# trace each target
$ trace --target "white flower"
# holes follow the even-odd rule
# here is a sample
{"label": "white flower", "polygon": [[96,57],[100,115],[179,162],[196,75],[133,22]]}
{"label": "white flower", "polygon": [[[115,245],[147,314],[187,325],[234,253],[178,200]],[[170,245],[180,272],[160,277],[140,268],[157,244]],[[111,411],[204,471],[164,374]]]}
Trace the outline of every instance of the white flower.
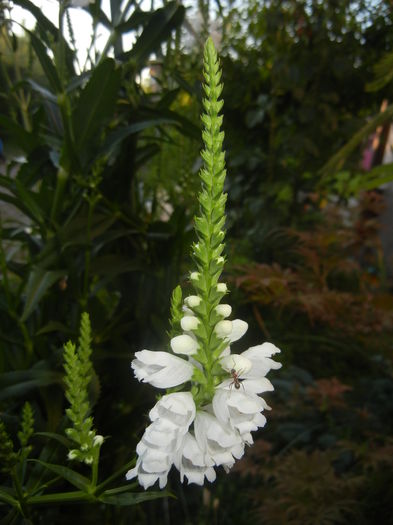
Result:
{"label": "white flower", "polygon": [[194,366],[184,359],[178,357],[166,352],[159,352],[143,350],[135,353],[136,358],[132,361],[131,366],[134,371],[135,376],[139,381],[149,383],[157,388],[170,388],[181,384],[190,380],[193,374]]}
{"label": "white flower", "polygon": [[175,463],[176,468],[180,471],[180,481],[183,482],[185,476],[188,480],[188,484],[193,483],[200,485],[204,484],[205,476],[208,481],[213,482],[216,478],[216,473],[213,467],[214,463],[213,460],[208,460],[206,456],[199,446],[193,434],[187,433],[184,437],[182,445],[178,452]]}
{"label": "white flower", "polygon": [[239,459],[244,455],[244,444],[239,434],[233,430],[230,426],[226,425],[221,422],[212,414],[203,410],[197,411],[194,424],[195,437],[199,446],[205,453],[208,459],[211,459],[217,466],[222,465],[227,471],[231,468],[235,462],[234,458]]}
{"label": "white flower", "polygon": [[232,374],[233,369],[237,376],[225,380],[217,387],[213,402],[213,409],[216,416],[222,423],[229,425],[238,431],[245,442],[249,444],[253,442],[251,432],[265,425],[267,419],[259,412],[270,409],[265,400],[256,395],[267,391],[271,391],[275,388],[265,376],[270,370],[281,368],[281,364],[274,361],[269,357],[281,351],[271,343],[265,343],[250,348],[239,355],[231,354],[222,356],[220,361],[222,368]]}
{"label": "white flower", "polygon": [[231,354],[223,357],[220,359],[220,363],[223,369],[231,373],[233,369],[239,376],[243,375],[251,370],[252,366],[252,362],[248,359],[242,355],[235,354]]}
{"label": "white flower", "polygon": [[261,398],[254,394],[249,394],[241,390],[218,388],[213,399],[213,410],[218,420],[238,431],[243,441],[248,444],[254,443],[250,433],[265,425],[266,419],[260,412],[267,407],[265,401]]}
{"label": "white flower", "polygon": [[198,343],[194,338],[187,334],[182,334],[171,338],[170,345],[174,353],[179,354],[188,355],[192,355],[196,353],[198,348]]}
{"label": "white flower", "polygon": [[161,489],[167,484],[167,477],[172,465],[181,452],[185,436],[195,417],[196,407],[190,392],[182,392],[165,395],[159,400],[150,412],[149,416],[152,423],[147,427],[141,440],[137,446],[138,459],[135,467],[127,472],[126,476],[128,480],[138,477],[139,483],[146,489],[151,486],[158,480]]}

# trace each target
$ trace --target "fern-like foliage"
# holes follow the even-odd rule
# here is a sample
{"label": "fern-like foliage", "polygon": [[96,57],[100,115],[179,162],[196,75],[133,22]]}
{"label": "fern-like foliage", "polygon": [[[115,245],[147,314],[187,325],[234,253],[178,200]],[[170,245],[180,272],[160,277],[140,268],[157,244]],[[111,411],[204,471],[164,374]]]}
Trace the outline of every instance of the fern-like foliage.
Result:
{"label": "fern-like foliage", "polygon": [[64,368],[66,373],[64,379],[66,390],[65,395],[71,406],[65,411],[73,426],[66,429],[67,434],[76,444],[79,447],[69,451],[69,458],[78,460],[87,464],[92,464],[97,446],[101,445],[103,440],[102,436],[97,436],[93,424],[93,419],[91,415],[91,409],[88,396],[88,390],[93,374],[93,369],[91,361],[91,327],[89,317],[87,313],[82,314],[79,342],[78,347],[70,341],[65,344],[64,349]]}

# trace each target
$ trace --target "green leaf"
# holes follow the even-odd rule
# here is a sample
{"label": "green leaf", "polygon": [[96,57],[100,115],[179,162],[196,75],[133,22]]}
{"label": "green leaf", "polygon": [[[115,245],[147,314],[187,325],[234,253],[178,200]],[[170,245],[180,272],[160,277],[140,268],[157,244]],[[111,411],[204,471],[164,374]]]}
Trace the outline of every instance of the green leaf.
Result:
{"label": "green leaf", "polygon": [[18,507],[19,505],[18,500],[14,498],[9,494],[5,491],[6,487],[0,487],[0,501],[7,503],[15,507]]}
{"label": "green leaf", "polygon": [[68,449],[72,449],[72,443],[69,439],[64,436],[63,435],[51,432],[36,432],[35,431],[34,436],[42,437],[46,437],[50,439],[52,439],[58,442],[64,446]]}
{"label": "green leaf", "polygon": [[72,330],[68,328],[68,327],[61,323],[56,321],[49,321],[49,322],[38,330],[35,334],[35,336],[37,336],[53,332],[59,332],[68,334],[72,333]]}
{"label": "green leaf", "polygon": [[130,58],[135,59],[140,67],[154,51],[155,52],[162,42],[169,37],[172,30],[177,28],[182,22],[184,18],[185,10],[184,6],[180,5],[173,1],[161,8],[156,10],[152,15],[149,21],[145,27],[142,33],[134,45],[131,51],[124,53],[122,57],[129,59]]}
{"label": "green leaf", "polygon": [[38,138],[37,135],[28,132],[20,125],[4,115],[0,115],[0,125],[9,138],[16,142],[16,143],[22,150],[28,154],[35,148],[38,142]]}
{"label": "green leaf", "polygon": [[73,470],[67,467],[60,465],[52,464],[39,460],[32,459],[28,461],[36,462],[52,472],[60,476],[79,489],[83,491],[87,492],[90,485],[90,480],[84,476]]}
{"label": "green leaf", "polygon": [[0,379],[0,401],[17,396],[24,396],[29,391],[34,388],[46,386],[61,382],[62,376],[60,373],[45,369],[33,368],[32,369],[19,371],[7,372],[1,374]]}
{"label": "green leaf", "polygon": [[333,155],[325,165],[320,169],[320,173],[323,179],[334,173],[342,168],[346,160],[359,145],[366,138],[379,126],[380,126],[391,120],[393,116],[393,104],[389,105],[385,111],[377,114],[359,130],[355,134],[337,153]]}
{"label": "green leaf", "polygon": [[25,9],[31,13],[35,18],[37,22],[43,31],[50,32],[57,40],[58,34],[58,30],[54,24],[44,15],[42,9],[33,4],[30,0],[13,0],[13,3]]}
{"label": "green leaf", "polygon": [[52,88],[55,93],[62,93],[62,87],[61,82],[56,69],[48,55],[46,48],[37,36],[33,32],[29,31],[28,32],[30,36],[32,45],[37,56],[47,79]]}
{"label": "green leaf", "polygon": [[65,271],[50,271],[37,267],[31,271],[26,287],[26,300],[24,309],[22,315],[21,320],[24,321],[30,316],[48,289],[58,280],[65,275]]}
{"label": "green leaf", "polygon": [[169,494],[165,492],[148,492],[129,494],[106,494],[105,492],[97,499],[106,504],[121,506],[129,506],[138,504],[143,502],[161,498],[168,497]]}
{"label": "green leaf", "polygon": [[87,144],[92,139],[96,139],[101,127],[112,116],[120,84],[120,70],[116,68],[114,59],[106,58],[95,69],[89,81],[83,90],[73,114],[73,126],[75,137],[75,143],[79,151],[83,151]]}

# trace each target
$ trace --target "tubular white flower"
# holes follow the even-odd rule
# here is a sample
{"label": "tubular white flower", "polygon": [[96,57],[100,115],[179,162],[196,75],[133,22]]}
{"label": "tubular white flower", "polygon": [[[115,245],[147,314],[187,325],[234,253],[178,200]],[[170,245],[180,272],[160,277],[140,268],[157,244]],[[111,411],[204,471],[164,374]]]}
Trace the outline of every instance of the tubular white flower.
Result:
{"label": "tubular white flower", "polygon": [[187,433],[184,437],[182,445],[177,455],[175,464],[180,473],[180,479],[182,483],[185,476],[188,480],[188,484],[193,483],[200,485],[204,484],[205,476],[208,481],[213,482],[216,478],[216,473],[213,467],[214,463],[212,460],[208,460],[203,452],[200,448],[193,434]]}
{"label": "tubular white flower", "polygon": [[195,417],[196,409],[192,394],[189,392],[179,392],[177,393],[167,394],[161,398],[151,410],[149,414],[151,421],[154,421],[159,418],[163,418],[172,423],[176,426],[185,429],[185,434]]}
{"label": "tubular white flower", "polygon": [[196,353],[198,348],[198,342],[189,335],[185,334],[181,334],[171,339],[170,345],[174,353],[179,354],[188,355],[192,355]]}
{"label": "tubular white flower", "polygon": [[136,358],[132,361],[131,366],[137,379],[142,382],[149,383],[157,388],[169,388],[177,386],[190,380],[193,374],[194,367],[186,360],[173,355],[167,352],[156,352],[147,350],[143,350],[135,353]]}
{"label": "tubular white flower", "polygon": [[199,279],[200,275],[200,273],[195,271],[193,272],[191,272],[190,277],[191,280],[195,280],[197,281]]}
{"label": "tubular white flower", "polygon": [[204,452],[217,466],[222,465],[227,471],[232,467],[236,459],[240,459],[244,453],[244,444],[238,432],[234,431],[231,427],[221,422],[211,413],[202,410],[197,412],[194,424],[195,435],[198,445]]}
{"label": "tubular white flower", "polygon": [[187,331],[191,331],[197,329],[199,322],[198,318],[196,316],[190,315],[186,315],[181,319],[180,323],[183,330]]}
{"label": "tubular white flower", "polygon": [[218,315],[223,316],[221,317],[226,318],[230,316],[232,311],[232,307],[228,304],[218,304],[215,309]]}
{"label": "tubular white flower", "polygon": [[190,425],[195,417],[196,407],[190,392],[181,392],[165,395],[159,400],[150,412],[149,416],[152,422],[146,429],[137,447],[138,460],[135,467],[127,472],[126,476],[128,480],[138,477],[139,483],[146,489],[151,486],[158,480],[161,489],[166,485],[168,474],[174,462],[179,455],[184,441],[184,437],[187,433]]}
{"label": "tubular white flower", "polygon": [[218,420],[238,431],[243,441],[248,444],[254,443],[250,433],[265,425],[267,419],[260,413],[266,406],[264,400],[254,394],[250,394],[244,391],[227,388],[218,388],[213,399],[213,410]]}

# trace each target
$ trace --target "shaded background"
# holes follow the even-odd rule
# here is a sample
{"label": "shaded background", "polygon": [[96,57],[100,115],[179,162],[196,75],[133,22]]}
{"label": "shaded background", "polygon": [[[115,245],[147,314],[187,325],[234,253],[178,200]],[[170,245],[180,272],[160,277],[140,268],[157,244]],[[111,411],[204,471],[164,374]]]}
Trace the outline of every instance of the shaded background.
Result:
{"label": "shaded background", "polygon": [[[143,348],[162,350],[167,344],[170,293],[179,280],[186,290],[199,171],[202,47],[207,34],[213,34],[223,66],[227,163],[227,275],[235,315],[249,322],[249,331],[234,351],[269,339],[282,349],[283,369],[270,374],[276,390],[267,401],[272,407],[267,427],[255,435],[255,443],[229,475],[221,473],[212,487],[181,486],[174,471],[168,489],[176,496],[129,508],[85,505],[34,509],[30,523],[177,524],[393,524],[392,232],[392,181],[391,143],[393,56],[393,25],[390,1],[307,0],[213,3],[149,5],[111,1],[111,10],[102,10],[98,0],[84,9],[98,32],[102,24],[113,38],[107,50],[92,43],[86,64],[78,64],[72,19],[66,22],[67,45],[62,45],[57,27],[29,0],[13,1],[33,14],[38,24],[29,32],[16,36],[9,22],[13,16],[10,2],[1,1],[0,79],[0,135],[4,147],[1,163],[0,407],[2,420],[15,439],[23,401],[29,400],[34,410],[37,431],[61,431],[65,424],[62,379],[62,344],[77,335],[80,313],[87,309],[93,322],[95,379],[90,389],[96,428],[108,438],[102,449],[102,473],[106,475],[132,458],[156,393],[132,379],[129,364],[134,352]],[[66,452],[36,435],[33,441],[35,458],[48,449],[57,463],[65,462]],[[0,507],[3,523],[23,523]],[[67,85],[68,107],[58,94]],[[68,490],[59,480],[56,490]]]}

